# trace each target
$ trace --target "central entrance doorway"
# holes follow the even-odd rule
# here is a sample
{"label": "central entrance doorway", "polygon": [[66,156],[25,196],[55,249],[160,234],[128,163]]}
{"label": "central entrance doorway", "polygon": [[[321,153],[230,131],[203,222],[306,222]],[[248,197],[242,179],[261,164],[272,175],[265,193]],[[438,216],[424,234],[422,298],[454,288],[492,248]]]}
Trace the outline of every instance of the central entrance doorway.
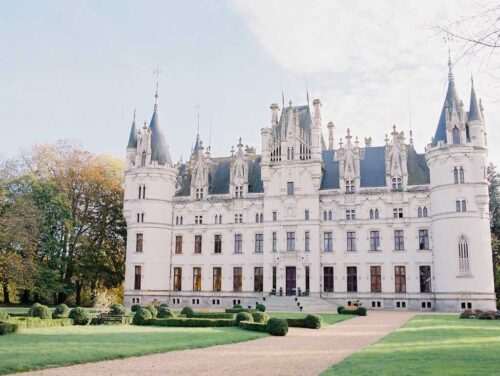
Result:
{"label": "central entrance doorway", "polygon": [[287,265],[286,270],[286,294],[287,296],[291,296],[296,294],[296,267],[288,267]]}

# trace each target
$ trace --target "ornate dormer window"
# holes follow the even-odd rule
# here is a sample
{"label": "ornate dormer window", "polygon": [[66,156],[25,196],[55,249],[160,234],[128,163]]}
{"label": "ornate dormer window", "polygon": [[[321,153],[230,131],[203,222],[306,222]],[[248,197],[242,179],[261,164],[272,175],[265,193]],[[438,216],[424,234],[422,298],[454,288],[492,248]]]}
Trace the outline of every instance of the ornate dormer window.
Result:
{"label": "ornate dormer window", "polygon": [[352,143],[352,137],[348,128],[347,133],[345,147],[343,144],[342,139],[340,139],[339,148],[335,156],[336,160],[339,161],[339,177],[345,188],[345,192],[349,194],[355,193],[359,189],[360,179],[360,161],[363,157],[361,148],[359,146],[359,142],[357,136]]}
{"label": "ornate dormer window", "polygon": [[203,145],[198,134],[189,164],[191,175],[191,194],[194,199],[201,200],[205,198],[208,193],[209,171],[210,166],[209,153],[204,153]]}
{"label": "ornate dormer window", "polygon": [[408,176],[407,167],[407,145],[404,143],[405,139],[404,132],[397,132],[395,124],[391,133],[392,139],[390,144],[387,135],[385,139],[386,143],[385,160],[386,166],[386,181],[389,188],[394,191],[399,191],[403,190],[407,183]]}
{"label": "ornate dormer window", "polygon": [[244,150],[242,142],[240,137],[238,144],[236,152],[233,151],[233,155],[231,163],[231,188],[233,197],[238,198],[242,198],[247,190],[248,184],[248,164],[245,151]]}

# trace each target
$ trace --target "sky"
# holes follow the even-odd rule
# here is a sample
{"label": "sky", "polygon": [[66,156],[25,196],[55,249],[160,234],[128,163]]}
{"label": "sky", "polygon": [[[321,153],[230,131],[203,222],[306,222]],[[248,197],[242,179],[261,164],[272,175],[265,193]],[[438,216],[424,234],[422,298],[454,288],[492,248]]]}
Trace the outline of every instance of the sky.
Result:
{"label": "sky", "polygon": [[451,52],[458,93],[468,109],[472,74],[477,94],[483,99],[489,137],[491,162],[500,163],[500,151],[493,148],[500,143],[499,81],[491,76],[498,64],[497,56],[462,56],[458,41],[446,41],[435,27],[478,12],[485,2],[469,0],[398,1],[332,1],[259,0],[113,1],[28,1],[19,0],[0,3],[0,158],[12,157],[36,144],[68,140],[94,152],[123,157],[134,110],[139,124],[150,121],[154,102],[155,70],[159,68],[159,109],[160,123],[175,161],[188,158],[196,133],[198,111],[201,136],[215,156],[227,155],[240,136],[244,143],[260,148],[260,129],[270,125],[270,104],[291,101],[298,105],[307,103],[307,94],[322,101],[322,114],[325,136],[327,121],[335,122],[337,139],[345,136],[347,128],[362,140],[371,136],[375,145],[381,145],[394,124],[406,133],[412,128],[416,149],[421,152],[434,134],[446,91],[448,48]]}

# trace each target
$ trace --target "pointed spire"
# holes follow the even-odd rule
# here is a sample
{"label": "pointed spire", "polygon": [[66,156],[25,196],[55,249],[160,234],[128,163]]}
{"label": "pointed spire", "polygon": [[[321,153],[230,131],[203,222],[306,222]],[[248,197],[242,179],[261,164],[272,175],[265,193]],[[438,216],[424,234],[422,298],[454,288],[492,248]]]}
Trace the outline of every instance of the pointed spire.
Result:
{"label": "pointed spire", "polygon": [[449,82],[454,81],[454,77],[452,69],[452,65],[451,54],[450,49],[448,49],[448,66],[449,70],[448,75]]}
{"label": "pointed spire", "polygon": [[127,148],[137,148],[137,139],[136,120],[136,111],[134,108],[133,116],[133,120],[130,131],[128,143]]}
{"label": "pointed spire", "polygon": [[476,95],[474,85],[473,77],[471,75],[471,87],[470,104],[469,108],[468,121],[472,121],[481,120],[481,112]]}
{"label": "pointed spire", "polygon": [[172,161],[170,155],[168,147],[163,134],[160,129],[159,125],[158,108],[158,79],[157,79],[155,92],[154,99],[155,97],[154,110],[149,126],[151,133],[151,161],[157,162],[160,165],[172,165]]}

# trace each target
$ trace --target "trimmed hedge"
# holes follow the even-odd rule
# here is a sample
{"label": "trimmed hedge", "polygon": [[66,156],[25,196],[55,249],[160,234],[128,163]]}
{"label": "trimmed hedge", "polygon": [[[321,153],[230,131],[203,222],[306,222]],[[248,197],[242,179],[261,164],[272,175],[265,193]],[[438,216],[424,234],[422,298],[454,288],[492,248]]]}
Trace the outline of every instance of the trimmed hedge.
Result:
{"label": "trimmed hedge", "polygon": [[175,317],[175,314],[167,307],[169,306],[160,305],[159,309],[158,307],[158,312],[157,317],[160,318],[164,318]]}
{"label": "trimmed hedge", "polygon": [[142,307],[140,307],[135,313],[132,322],[135,325],[148,325],[149,321],[153,320],[153,316],[150,310]]}
{"label": "trimmed hedge", "polygon": [[26,329],[27,328],[41,328],[58,327],[69,326],[73,325],[73,320],[69,318],[53,319],[41,319],[38,317],[20,317],[16,318],[12,318],[7,322],[17,325],[18,328]]}
{"label": "trimmed hedge", "polygon": [[140,308],[142,307],[138,304],[133,304],[131,307],[131,312],[135,312]]}
{"label": "trimmed hedge", "polygon": [[233,307],[233,309],[241,309],[244,307],[240,304],[234,304]]}
{"label": "trimmed hedge", "polygon": [[38,317],[42,319],[51,319],[52,317],[52,313],[50,309],[46,306],[39,303],[35,303],[30,309],[28,315],[32,317]]}
{"label": "trimmed hedge", "polygon": [[268,332],[267,328],[267,324],[263,323],[244,321],[239,322],[239,327],[246,330],[261,332],[267,333]]}
{"label": "trimmed hedge", "polygon": [[197,318],[170,318],[166,319],[154,319],[148,320],[147,324],[154,326],[177,327],[230,327],[235,326],[235,321],[231,319],[219,319]]}
{"label": "trimmed hedge", "polygon": [[321,328],[321,318],[318,316],[309,314],[303,318],[287,318],[286,320],[289,327],[296,327],[313,329],[317,329]]}
{"label": "trimmed hedge", "polygon": [[218,312],[194,312],[189,316],[187,317],[192,318],[198,318],[217,319],[234,319],[234,314],[230,313]]}
{"label": "trimmed hedge", "polygon": [[0,310],[0,321],[4,321],[8,320],[9,316],[9,313],[5,311]]}
{"label": "trimmed hedge", "polygon": [[256,303],[256,310],[261,312],[265,312],[266,311],[266,307],[265,305],[260,303]]}
{"label": "trimmed hedge", "polygon": [[156,307],[152,304],[149,305],[144,308],[148,310],[149,310],[152,316],[152,318],[156,318],[158,313],[158,311]]}
{"label": "trimmed hedge", "polygon": [[18,329],[18,325],[14,323],[0,321],[0,335],[4,335],[17,332]]}
{"label": "trimmed hedge", "polygon": [[337,309],[338,314],[348,314],[362,316],[366,316],[367,314],[367,309],[364,307],[358,307],[355,309],[346,309],[345,307],[341,306],[340,305]]}
{"label": "trimmed hedge", "polygon": [[87,325],[90,321],[90,316],[88,312],[84,309],[80,307],[75,307],[77,308],[74,308],[70,311],[69,318],[73,319],[74,324],[77,325]]}
{"label": "trimmed hedge", "polygon": [[194,315],[194,310],[190,307],[189,306],[185,306],[185,308],[184,306],[180,313],[183,315],[187,315],[185,316],[190,317],[193,313]]}
{"label": "trimmed hedge", "polygon": [[251,314],[254,322],[259,323],[266,323],[269,319],[270,318],[269,315],[263,312],[255,312]]}
{"label": "trimmed hedge", "polygon": [[235,320],[237,325],[242,321],[253,322],[253,318],[251,314],[246,312],[241,312],[237,314],[236,315]]}
{"label": "trimmed hedge", "polygon": [[110,307],[110,314],[113,315],[124,315],[126,314],[126,310],[125,307],[121,304],[112,304]]}
{"label": "trimmed hedge", "polygon": [[286,320],[277,318],[270,318],[268,322],[267,323],[267,329],[268,333],[274,336],[284,336],[287,334],[288,330],[288,324]]}
{"label": "trimmed hedge", "polygon": [[58,319],[67,318],[69,317],[70,310],[69,307],[65,304],[60,304],[56,306],[52,314],[52,318],[54,319]]}

